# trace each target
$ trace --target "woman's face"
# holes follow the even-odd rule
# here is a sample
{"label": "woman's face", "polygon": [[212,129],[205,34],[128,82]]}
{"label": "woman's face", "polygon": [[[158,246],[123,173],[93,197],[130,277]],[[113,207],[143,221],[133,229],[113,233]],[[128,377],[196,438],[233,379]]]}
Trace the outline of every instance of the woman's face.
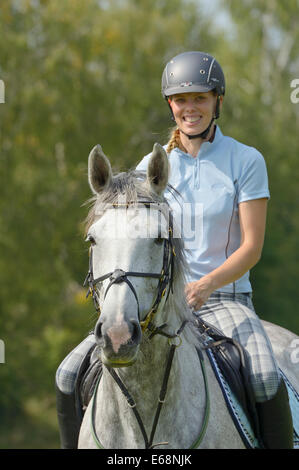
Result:
{"label": "woman's face", "polygon": [[[208,126],[215,112],[216,102],[217,98],[212,91],[207,92],[197,93],[185,93],[173,95],[169,101],[175,120],[180,130],[190,135],[195,135],[204,131]],[[220,98],[220,106],[222,103],[222,95]]]}

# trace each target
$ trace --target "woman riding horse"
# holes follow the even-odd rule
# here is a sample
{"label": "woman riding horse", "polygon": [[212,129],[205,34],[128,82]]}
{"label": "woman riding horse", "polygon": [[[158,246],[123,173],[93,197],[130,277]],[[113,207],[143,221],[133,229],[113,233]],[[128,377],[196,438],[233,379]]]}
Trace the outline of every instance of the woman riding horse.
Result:
{"label": "woman riding horse", "polygon": [[[274,356],[270,342],[252,304],[252,289],[249,279],[249,270],[260,260],[264,240],[267,205],[269,197],[267,174],[264,158],[255,148],[247,146],[223,134],[214,121],[219,118],[225,92],[225,81],[222,69],[217,61],[209,54],[197,51],[183,53],[170,60],[165,67],[162,78],[162,93],[169,106],[172,117],[176,124],[166,148],[171,169],[169,182],[181,194],[183,203],[179,204],[170,192],[166,195],[184,240],[190,272],[185,291],[187,301],[195,315],[203,318],[223,332],[225,336],[235,339],[246,349],[250,359],[250,378],[255,397],[261,435],[265,448],[293,448],[293,427],[287,392]],[[78,372],[83,359],[94,343],[92,333],[64,360],[57,372],[56,380],[59,400],[63,401],[64,411],[59,417],[63,447],[76,447],[80,421],[76,418],[74,394]],[[186,235],[186,220],[185,213],[188,209],[190,225],[198,230],[191,241]],[[150,154],[137,165],[137,170],[146,170]]]}

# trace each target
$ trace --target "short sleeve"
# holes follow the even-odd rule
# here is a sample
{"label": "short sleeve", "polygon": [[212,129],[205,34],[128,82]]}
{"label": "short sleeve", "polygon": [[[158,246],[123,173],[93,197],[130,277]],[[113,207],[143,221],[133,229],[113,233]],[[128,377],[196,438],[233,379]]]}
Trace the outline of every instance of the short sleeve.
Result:
{"label": "short sleeve", "polygon": [[263,198],[270,198],[270,194],[268,184],[268,178],[266,164],[263,156],[255,149],[251,148],[246,156],[238,183],[238,203],[245,202],[245,201]]}
{"label": "short sleeve", "polygon": [[[152,154],[152,152],[143,157],[141,161],[137,164],[136,169],[138,171],[147,171],[149,161]],[[164,145],[163,147],[165,151],[168,145]]]}
{"label": "short sleeve", "polygon": [[148,166],[149,161],[151,154],[148,154],[140,161],[136,167],[136,170],[139,171],[146,171]]}

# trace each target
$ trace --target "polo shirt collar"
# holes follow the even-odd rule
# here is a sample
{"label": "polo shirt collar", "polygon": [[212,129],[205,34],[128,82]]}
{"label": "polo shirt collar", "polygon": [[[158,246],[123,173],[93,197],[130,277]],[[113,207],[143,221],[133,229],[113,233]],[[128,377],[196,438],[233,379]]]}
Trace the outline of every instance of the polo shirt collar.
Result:
{"label": "polo shirt collar", "polygon": [[208,151],[213,150],[214,147],[216,146],[223,136],[223,135],[219,127],[217,125],[216,128],[214,138],[212,142],[208,141],[204,142],[203,143],[200,148],[197,156]]}
{"label": "polo shirt collar", "polygon": [[[203,142],[200,148],[196,158],[200,156],[202,154],[213,149],[223,137],[223,135],[219,126],[217,124],[214,137],[214,139],[211,143],[210,141]],[[180,154],[188,157],[194,159],[194,157],[184,152],[178,148],[174,149]]]}

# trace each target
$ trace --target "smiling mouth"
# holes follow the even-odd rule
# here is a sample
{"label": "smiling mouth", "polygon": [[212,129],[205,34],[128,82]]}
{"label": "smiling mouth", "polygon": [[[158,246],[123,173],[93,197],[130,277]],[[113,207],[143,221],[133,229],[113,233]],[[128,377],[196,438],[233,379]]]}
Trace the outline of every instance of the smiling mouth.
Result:
{"label": "smiling mouth", "polygon": [[201,116],[192,117],[190,116],[184,116],[183,119],[187,124],[194,125],[198,124],[201,120]]}

